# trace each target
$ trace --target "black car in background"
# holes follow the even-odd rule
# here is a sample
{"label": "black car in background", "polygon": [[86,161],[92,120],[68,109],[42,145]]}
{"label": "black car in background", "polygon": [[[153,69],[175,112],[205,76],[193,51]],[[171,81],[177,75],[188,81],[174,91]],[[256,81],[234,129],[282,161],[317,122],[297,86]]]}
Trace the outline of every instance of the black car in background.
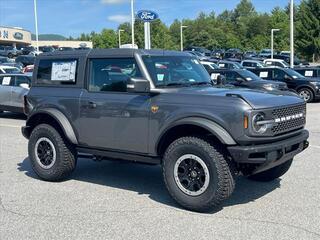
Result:
{"label": "black car in background", "polygon": [[243,53],[240,49],[234,48],[230,49],[229,49],[225,52],[224,56],[224,59],[232,58],[241,59],[243,58]]}
{"label": "black car in background", "polygon": [[49,52],[53,52],[56,50],[51,46],[41,46],[40,48],[39,46],[39,51],[43,52],[44,53]]}
{"label": "black car in background", "polygon": [[223,49],[215,49],[211,52],[211,56],[212,58],[221,59],[224,57],[225,50]]}
{"label": "black car in background", "polygon": [[27,55],[31,53],[32,52],[36,51],[36,49],[32,46],[26,46],[28,47],[23,47],[22,50],[22,55]]}
{"label": "black car in background", "polygon": [[309,78],[320,78],[320,66],[316,67],[298,67],[294,68],[295,71],[300,73],[302,75]]}
{"label": "black car in background", "polygon": [[299,73],[292,69],[288,68],[268,67],[270,68],[253,69],[249,69],[254,73],[260,77],[264,79],[284,82],[287,84],[288,88],[296,91],[300,96],[302,98],[307,102],[311,102],[317,99],[320,99],[320,79],[314,78],[307,78]]}
{"label": "black car in background", "polygon": [[184,50],[187,51],[195,51],[201,53],[205,56],[206,56],[210,57],[211,55],[211,51],[203,47],[191,46],[186,47]]}
{"label": "black car in background", "polygon": [[34,64],[35,60],[35,56],[31,55],[21,55],[19,56],[15,59],[16,64],[17,63],[21,63],[23,66],[24,67],[28,65],[30,65]]}
{"label": "black car in background", "polygon": [[247,69],[262,68],[266,67],[266,66],[263,62],[255,60],[251,60],[247,59],[248,60],[243,60],[241,63],[242,66]]}
{"label": "black car in background", "polygon": [[226,84],[230,84],[239,87],[243,87],[253,89],[266,90],[270,91],[277,90],[287,91],[288,89],[287,85],[283,82],[279,82],[264,80],[259,77],[253,73],[247,70],[243,69],[214,69],[209,72],[210,76],[211,74],[211,78],[215,83],[218,79],[219,74],[220,75],[225,77],[225,82]]}

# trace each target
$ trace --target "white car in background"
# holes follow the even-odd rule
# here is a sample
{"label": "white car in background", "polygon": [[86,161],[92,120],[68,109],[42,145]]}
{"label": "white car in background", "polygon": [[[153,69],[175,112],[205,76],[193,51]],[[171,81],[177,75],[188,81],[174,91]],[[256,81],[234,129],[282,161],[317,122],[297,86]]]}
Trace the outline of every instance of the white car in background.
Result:
{"label": "white car in background", "polygon": [[284,68],[288,68],[290,67],[288,63],[283,60],[279,59],[266,59],[262,62],[269,67],[270,66],[275,66]]}
{"label": "white car in background", "polygon": [[216,64],[212,62],[208,61],[200,61],[200,62],[205,68],[209,73],[211,71],[209,70],[219,69],[219,66]]}
{"label": "white car in background", "polygon": [[14,73],[21,73],[21,71],[16,67],[10,66],[0,65],[0,74],[11,73],[9,74]]}

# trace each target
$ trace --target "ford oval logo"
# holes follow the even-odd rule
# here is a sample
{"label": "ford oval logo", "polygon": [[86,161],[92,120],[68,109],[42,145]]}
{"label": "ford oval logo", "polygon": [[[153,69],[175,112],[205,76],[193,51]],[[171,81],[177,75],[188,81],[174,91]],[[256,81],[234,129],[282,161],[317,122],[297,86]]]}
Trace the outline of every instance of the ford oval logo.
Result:
{"label": "ford oval logo", "polygon": [[143,21],[146,22],[151,22],[156,20],[160,17],[159,16],[156,12],[148,10],[139,10],[137,14],[137,18],[138,18]]}
{"label": "ford oval logo", "polygon": [[23,38],[23,34],[19,32],[15,32],[13,35],[14,38],[18,40],[22,40]]}

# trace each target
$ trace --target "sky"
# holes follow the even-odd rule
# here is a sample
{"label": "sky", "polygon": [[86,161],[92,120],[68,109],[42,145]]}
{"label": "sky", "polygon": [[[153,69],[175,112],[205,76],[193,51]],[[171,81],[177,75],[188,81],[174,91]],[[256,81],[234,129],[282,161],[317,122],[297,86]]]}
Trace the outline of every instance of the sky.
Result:
{"label": "sky", "polygon": [[[37,0],[39,34],[47,34],[49,33],[60,34],[67,37],[70,36],[76,37],[83,33],[89,33],[92,31],[100,32],[103,28],[109,28],[116,29],[119,24],[130,20],[130,0]],[[231,11],[241,0],[134,0],[134,6],[135,12],[146,9],[156,11],[161,19],[165,24],[170,25],[176,19],[182,19],[186,18],[193,19],[201,12],[209,13],[213,11],[218,14],[227,9]],[[21,27],[34,33],[35,30],[33,4],[33,0],[0,0],[0,26]],[[275,6],[284,7],[288,4],[289,0],[251,0],[258,12],[270,12]],[[301,0],[295,0],[298,4]]]}

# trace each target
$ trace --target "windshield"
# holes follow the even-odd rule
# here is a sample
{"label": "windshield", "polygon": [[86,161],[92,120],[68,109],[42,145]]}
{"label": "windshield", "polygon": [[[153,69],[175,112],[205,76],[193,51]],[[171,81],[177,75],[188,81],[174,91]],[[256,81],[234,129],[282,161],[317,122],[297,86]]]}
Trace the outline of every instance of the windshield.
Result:
{"label": "windshield", "polygon": [[157,87],[166,86],[186,85],[207,84],[211,84],[211,80],[209,74],[196,58],[192,57],[178,56],[142,56],[145,64],[154,83]]}
{"label": "windshield", "polygon": [[250,71],[246,70],[242,70],[244,71],[239,72],[240,75],[248,81],[258,81],[262,79],[260,78],[255,74]]}
{"label": "windshield", "polygon": [[287,62],[283,61],[282,60],[282,64],[286,67],[290,67],[290,66]]}
{"label": "windshield", "polygon": [[286,73],[290,76],[295,79],[299,78],[303,78],[303,79],[306,77],[297,72],[291,69],[284,69]]}

